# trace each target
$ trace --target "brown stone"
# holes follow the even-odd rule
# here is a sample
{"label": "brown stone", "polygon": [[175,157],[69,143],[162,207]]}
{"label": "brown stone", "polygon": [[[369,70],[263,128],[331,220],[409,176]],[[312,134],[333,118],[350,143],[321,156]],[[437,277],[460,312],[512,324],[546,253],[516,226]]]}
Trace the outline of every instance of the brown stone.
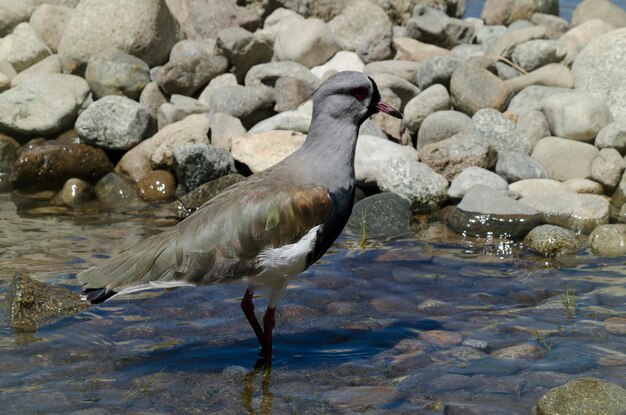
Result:
{"label": "brown stone", "polygon": [[545,355],[546,351],[538,346],[529,344],[521,344],[499,349],[491,353],[491,355],[499,358],[506,359],[512,359],[539,360]]}
{"label": "brown stone", "polygon": [[460,334],[443,330],[432,330],[430,331],[425,331],[419,334],[418,337],[421,340],[434,345],[441,346],[455,346],[461,344],[463,340],[463,338]]}
{"label": "brown stone", "polygon": [[626,317],[610,317],[604,321],[605,327],[608,332],[614,334],[619,334],[623,335],[626,334]]}
{"label": "brown stone", "polygon": [[176,180],[174,176],[171,172],[164,170],[155,170],[142,177],[137,183],[140,196],[147,201],[159,201],[173,199],[176,188]]}
{"label": "brown stone", "polygon": [[281,77],[276,82],[274,87],[276,104],[275,105],[275,111],[280,112],[293,110],[301,104],[311,95],[314,90],[309,84],[299,79],[291,77]]}

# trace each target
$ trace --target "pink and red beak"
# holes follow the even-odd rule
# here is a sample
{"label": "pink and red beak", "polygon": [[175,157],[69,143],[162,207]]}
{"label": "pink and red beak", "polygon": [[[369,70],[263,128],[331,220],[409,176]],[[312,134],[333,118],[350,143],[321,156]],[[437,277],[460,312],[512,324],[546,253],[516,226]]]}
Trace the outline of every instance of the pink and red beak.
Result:
{"label": "pink and red beak", "polygon": [[381,99],[378,102],[373,105],[376,110],[376,112],[381,112],[386,113],[393,117],[401,119],[403,118],[403,114]]}

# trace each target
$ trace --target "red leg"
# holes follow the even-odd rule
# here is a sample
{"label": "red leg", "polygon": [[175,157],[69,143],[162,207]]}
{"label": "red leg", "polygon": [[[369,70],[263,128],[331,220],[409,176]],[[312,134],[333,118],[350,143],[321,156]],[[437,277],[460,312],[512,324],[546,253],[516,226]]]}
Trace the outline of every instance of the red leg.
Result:
{"label": "red leg", "polygon": [[259,343],[263,350],[265,349],[265,335],[254,313],[253,294],[254,291],[250,288],[248,288],[241,302],[241,308],[243,312],[254,331]]}
{"label": "red leg", "polygon": [[265,343],[263,347],[263,356],[266,364],[270,364],[272,357],[272,332],[275,326],[275,308],[268,307],[264,316],[263,321],[264,325]]}

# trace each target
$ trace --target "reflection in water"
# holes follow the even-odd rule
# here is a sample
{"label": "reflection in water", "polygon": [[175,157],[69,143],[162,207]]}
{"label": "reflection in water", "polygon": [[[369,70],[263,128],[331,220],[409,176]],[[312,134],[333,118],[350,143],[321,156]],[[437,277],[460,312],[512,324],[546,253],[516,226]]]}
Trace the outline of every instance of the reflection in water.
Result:
{"label": "reflection in water", "polygon": [[[271,366],[265,366],[263,363],[263,359],[259,359],[252,370],[243,377],[243,387],[241,395],[241,400],[244,407],[249,415],[254,415],[258,414],[263,415],[269,415],[271,411],[273,399],[273,395],[270,390]],[[255,392],[254,381],[260,371],[262,372],[261,383],[261,392],[262,396],[259,411],[255,410],[252,403]]]}

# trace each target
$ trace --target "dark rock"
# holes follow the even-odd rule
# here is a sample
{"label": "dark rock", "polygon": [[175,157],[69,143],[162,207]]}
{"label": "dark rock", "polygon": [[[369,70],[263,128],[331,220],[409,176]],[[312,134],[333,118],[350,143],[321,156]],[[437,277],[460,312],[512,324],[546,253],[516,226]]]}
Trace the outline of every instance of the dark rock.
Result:
{"label": "dark rock", "polygon": [[103,52],[92,56],[88,62],[85,74],[85,78],[89,85],[95,99],[108,95],[124,95],[132,99],[137,100],[142,90],[150,80],[150,68],[145,62],[136,57],[113,48],[110,48]]}
{"label": "dark rock", "polygon": [[81,300],[80,296],[65,288],[48,285],[23,274],[16,274],[9,285],[4,302],[4,312],[9,324],[17,332],[29,332],[36,331],[38,327],[64,317],[75,315],[84,309],[89,307],[89,304]]}
{"label": "dark rock", "polygon": [[169,210],[173,211],[175,216],[181,219],[184,219],[205,203],[225,190],[236,183],[245,179],[244,176],[237,174],[229,174],[214,180],[210,181],[196,188],[169,206]]}
{"label": "dark rock", "polygon": [[142,177],[137,183],[138,190],[141,197],[148,202],[156,201],[168,200],[173,198],[176,190],[176,180],[173,174],[165,170],[155,170]]}
{"label": "dark rock", "polygon": [[42,188],[60,188],[69,178],[79,178],[88,182],[93,183],[112,170],[113,166],[104,151],[85,144],[55,144],[49,143],[25,150],[19,155],[15,165],[15,169],[12,179],[17,188],[37,187]]}
{"label": "dark rock", "polygon": [[174,166],[179,185],[176,194],[183,195],[207,182],[236,171],[234,161],[229,152],[223,149],[217,148],[209,144],[196,144],[182,147],[177,147],[173,149]]}
{"label": "dark rock", "polygon": [[178,94],[190,96],[206,85],[213,78],[225,72],[228,67],[228,61],[225,57],[217,55],[207,58],[192,56],[181,58],[167,63],[159,72],[155,80],[160,87],[168,94]]}
{"label": "dark rock", "polygon": [[95,187],[95,192],[99,201],[107,205],[115,206],[116,205],[123,205],[136,203],[141,201],[135,182],[130,177],[112,171],[99,180]]}
{"label": "dark rock", "polygon": [[405,234],[410,231],[411,211],[410,201],[394,193],[381,193],[366,198],[362,200],[355,205],[351,216],[347,226],[348,230],[357,235],[362,235],[367,238],[372,237],[390,237]]}

